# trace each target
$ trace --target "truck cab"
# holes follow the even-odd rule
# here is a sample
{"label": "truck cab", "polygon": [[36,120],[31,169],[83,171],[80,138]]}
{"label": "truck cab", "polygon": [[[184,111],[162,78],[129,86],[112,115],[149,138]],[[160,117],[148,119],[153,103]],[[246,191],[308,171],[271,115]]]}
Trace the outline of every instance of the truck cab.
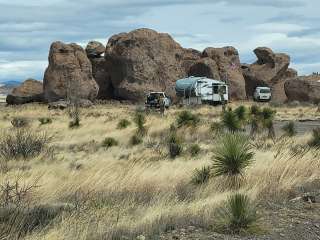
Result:
{"label": "truck cab", "polygon": [[256,101],[270,101],[272,96],[271,91],[272,90],[268,87],[256,87],[256,88],[253,95],[253,99]]}
{"label": "truck cab", "polygon": [[171,103],[171,101],[169,97],[168,98],[164,92],[150,92],[147,96],[146,101],[145,103],[146,107],[151,108],[160,108],[160,99],[163,99],[164,103],[166,108],[169,108]]}

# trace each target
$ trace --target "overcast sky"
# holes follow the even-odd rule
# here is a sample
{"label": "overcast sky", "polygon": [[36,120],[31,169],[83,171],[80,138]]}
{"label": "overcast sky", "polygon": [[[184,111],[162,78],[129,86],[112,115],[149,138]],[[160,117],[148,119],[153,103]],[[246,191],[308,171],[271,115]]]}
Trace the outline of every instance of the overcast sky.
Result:
{"label": "overcast sky", "polygon": [[30,77],[42,80],[44,71],[47,65],[48,52],[51,42],[58,40],[66,42],[74,42],[84,45],[90,40],[98,40],[106,44],[108,38],[114,34],[144,27],[155,29],[156,31],[169,33],[184,47],[202,50],[207,46],[218,47],[231,45],[238,48],[242,62],[251,63],[256,60],[252,50],[259,46],[268,46],[276,51],[288,53],[292,60],[291,66],[297,69],[300,74],[309,74],[315,71],[320,71],[320,0],[314,0],[171,0],[44,0],[0,0],[0,81],[13,80],[23,80]]}

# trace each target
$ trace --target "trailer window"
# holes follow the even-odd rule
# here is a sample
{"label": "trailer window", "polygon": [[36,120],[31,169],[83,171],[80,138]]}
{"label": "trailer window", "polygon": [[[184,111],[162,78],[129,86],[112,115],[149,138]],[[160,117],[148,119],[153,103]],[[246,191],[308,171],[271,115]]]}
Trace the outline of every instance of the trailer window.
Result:
{"label": "trailer window", "polygon": [[219,92],[219,87],[217,86],[213,86],[213,92],[214,94],[218,94]]}
{"label": "trailer window", "polygon": [[220,88],[219,89],[222,94],[226,94],[226,86],[220,86]]}

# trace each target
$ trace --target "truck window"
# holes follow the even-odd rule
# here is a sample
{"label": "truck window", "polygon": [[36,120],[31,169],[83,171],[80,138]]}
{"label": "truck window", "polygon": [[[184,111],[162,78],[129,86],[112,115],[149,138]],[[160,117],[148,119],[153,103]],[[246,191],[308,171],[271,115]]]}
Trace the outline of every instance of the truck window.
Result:
{"label": "truck window", "polygon": [[260,89],[260,93],[270,93],[270,89]]}

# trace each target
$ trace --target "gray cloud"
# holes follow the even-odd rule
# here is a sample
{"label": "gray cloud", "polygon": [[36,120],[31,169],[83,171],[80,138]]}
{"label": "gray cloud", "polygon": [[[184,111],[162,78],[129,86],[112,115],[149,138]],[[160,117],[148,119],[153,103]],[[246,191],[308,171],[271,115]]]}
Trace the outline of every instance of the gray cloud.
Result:
{"label": "gray cloud", "polygon": [[[21,78],[34,77],[41,78],[47,58],[49,47],[52,41],[60,40],[67,42],[73,42],[84,43],[92,39],[103,39],[104,44],[111,35],[121,32],[126,32],[136,28],[147,27],[160,31],[169,32],[185,47],[193,47],[201,50],[206,46],[214,46],[233,45],[241,49],[242,59],[251,62],[254,57],[251,51],[258,45],[268,45],[284,51],[290,51],[299,67],[303,66],[303,62],[309,62],[309,55],[315,62],[318,52],[308,41],[299,41],[314,35],[313,31],[319,31],[318,15],[314,9],[319,5],[317,0],[218,0],[116,0],[64,0],[0,0],[0,64],[0,81],[10,78]],[[260,26],[266,23],[278,24],[283,23],[287,24],[291,23],[300,24],[305,28],[296,31],[285,31],[278,28],[278,33],[286,34],[288,42],[294,39],[295,43],[290,48],[272,32],[273,28],[269,29],[267,37],[262,37],[264,32],[249,28],[255,25]],[[308,69],[314,66],[309,64]],[[32,62],[37,63],[36,67]]]}

